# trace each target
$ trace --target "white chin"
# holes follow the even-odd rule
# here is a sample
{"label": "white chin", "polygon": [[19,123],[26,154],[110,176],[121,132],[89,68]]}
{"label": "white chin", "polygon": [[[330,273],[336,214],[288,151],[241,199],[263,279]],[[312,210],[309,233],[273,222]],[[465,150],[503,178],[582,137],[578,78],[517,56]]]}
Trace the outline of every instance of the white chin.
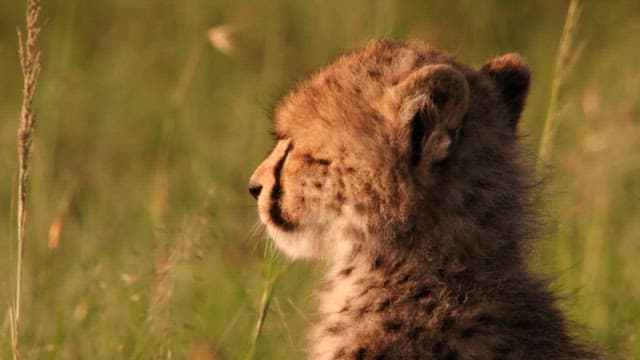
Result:
{"label": "white chin", "polygon": [[309,231],[300,230],[286,231],[281,230],[272,225],[267,225],[266,227],[269,235],[279,249],[292,259],[317,257],[321,254],[320,244],[321,240],[318,234],[313,234]]}

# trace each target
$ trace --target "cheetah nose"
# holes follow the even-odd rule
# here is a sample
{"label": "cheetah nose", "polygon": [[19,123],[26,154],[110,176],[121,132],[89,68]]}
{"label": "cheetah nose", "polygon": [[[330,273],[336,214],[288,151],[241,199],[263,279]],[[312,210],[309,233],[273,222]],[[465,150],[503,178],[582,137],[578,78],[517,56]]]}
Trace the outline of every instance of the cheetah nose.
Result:
{"label": "cheetah nose", "polygon": [[258,199],[259,196],[263,187],[261,185],[253,183],[250,183],[248,189],[252,196],[256,199]]}

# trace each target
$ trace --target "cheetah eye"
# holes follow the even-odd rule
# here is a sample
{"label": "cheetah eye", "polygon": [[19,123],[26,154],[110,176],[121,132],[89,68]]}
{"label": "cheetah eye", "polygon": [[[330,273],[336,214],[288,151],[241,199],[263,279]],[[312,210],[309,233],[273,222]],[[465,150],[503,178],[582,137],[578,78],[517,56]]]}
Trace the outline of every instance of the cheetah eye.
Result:
{"label": "cheetah eye", "polygon": [[327,166],[331,165],[332,161],[330,159],[324,158],[316,157],[310,154],[304,154],[303,157],[306,163],[312,165],[312,164],[316,164],[320,165]]}

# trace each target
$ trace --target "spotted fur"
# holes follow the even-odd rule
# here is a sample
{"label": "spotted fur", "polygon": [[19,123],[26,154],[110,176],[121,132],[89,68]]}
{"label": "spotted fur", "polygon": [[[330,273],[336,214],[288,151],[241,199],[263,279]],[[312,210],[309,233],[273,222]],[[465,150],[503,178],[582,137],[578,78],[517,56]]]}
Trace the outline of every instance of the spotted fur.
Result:
{"label": "spotted fur", "polygon": [[418,43],[383,40],[369,43],[365,48],[347,53],[300,84],[281,101],[273,116],[278,142],[273,151],[257,169],[250,181],[251,192],[257,197],[260,217],[276,244],[292,258],[309,257],[324,259],[331,265],[320,293],[319,319],[311,334],[310,359],[576,359],[599,358],[567,334],[569,330],[546,281],[525,269],[525,252],[536,232],[535,220],[528,199],[532,183],[529,169],[522,164],[516,126],[528,92],[530,71],[520,55],[508,54],[492,60],[478,70],[463,65],[447,54]]}

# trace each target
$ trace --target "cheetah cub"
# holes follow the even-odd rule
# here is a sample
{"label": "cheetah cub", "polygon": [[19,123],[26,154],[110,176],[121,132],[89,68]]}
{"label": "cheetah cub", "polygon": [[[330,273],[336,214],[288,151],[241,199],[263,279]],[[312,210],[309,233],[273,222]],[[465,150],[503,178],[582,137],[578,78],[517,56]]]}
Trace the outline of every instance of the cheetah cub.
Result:
{"label": "cheetah cub", "polygon": [[345,54],[306,80],[280,102],[273,115],[276,147],[250,178],[249,192],[258,200],[259,215],[274,243],[292,258],[323,258],[330,266],[320,293],[319,317],[310,337],[309,359],[580,359],[600,357],[569,336],[566,323],[544,281],[527,270],[524,253],[536,231],[527,193],[532,187],[531,175],[520,159],[517,125],[529,89],[530,69],[518,54],[509,54],[495,58],[477,70],[460,63],[446,53],[416,43],[382,40],[369,43],[365,48]]}

